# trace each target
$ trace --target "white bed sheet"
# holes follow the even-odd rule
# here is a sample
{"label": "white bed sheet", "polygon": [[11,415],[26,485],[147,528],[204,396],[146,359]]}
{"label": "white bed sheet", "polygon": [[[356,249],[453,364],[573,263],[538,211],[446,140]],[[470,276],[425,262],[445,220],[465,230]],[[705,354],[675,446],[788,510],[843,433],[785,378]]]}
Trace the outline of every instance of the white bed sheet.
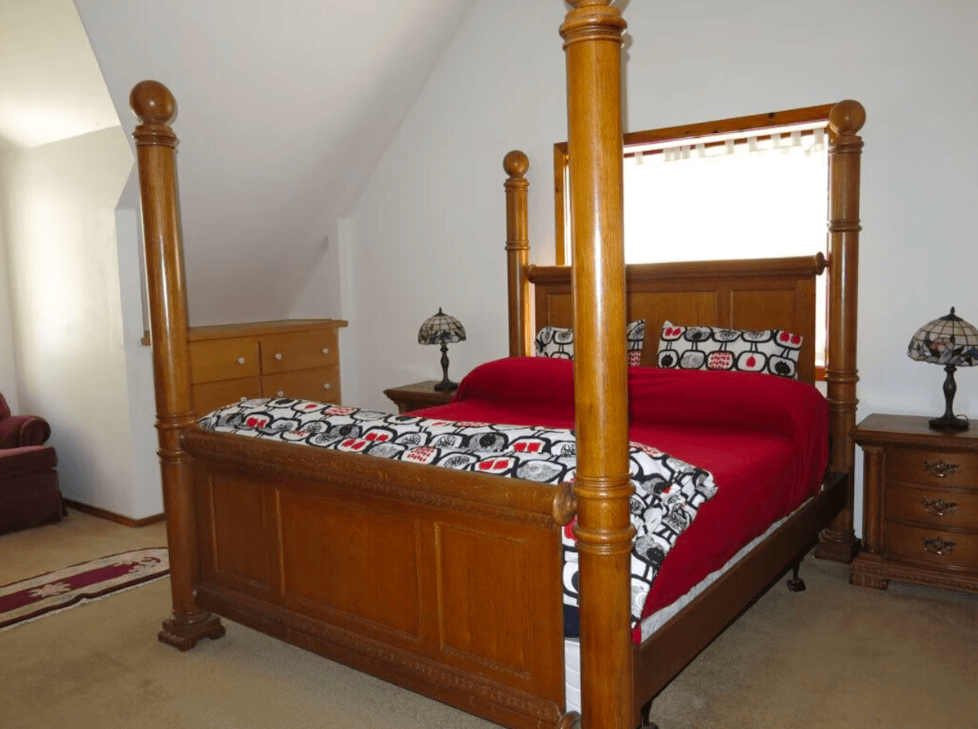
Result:
{"label": "white bed sheet", "polygon": [[[743,547],[721,568],[711,573],[672,604],[645,618],[641,624],[641,637],[644,641],[751,551],[756,546],[791,517],[790,515],[773,524],[761,535]],[[580,642],[578,638],[565,638],[565,693],[566,711],[581,711]]]}

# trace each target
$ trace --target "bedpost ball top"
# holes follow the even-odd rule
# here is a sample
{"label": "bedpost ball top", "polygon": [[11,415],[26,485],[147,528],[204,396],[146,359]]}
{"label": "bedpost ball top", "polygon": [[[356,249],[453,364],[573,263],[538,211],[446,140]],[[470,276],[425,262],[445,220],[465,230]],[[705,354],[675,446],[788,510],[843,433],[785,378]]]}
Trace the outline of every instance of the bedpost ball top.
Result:
{"label": "bedpost ball top", "polygon": [[511,177],[523,177],[528,170],[529,166],[529,161],[527,156],[523,151],[515,150],[508,153],[505,157],[503,163],[504,171]]}
{"label": "bedpost ball top", "polygon": [[831,110],[829,116],[829,125],[836,134],[855,134],[862,128],[866,120],[866,110],[858,101],[850,100],[845,100],[836,104]]}
{"label": "bedpost ball top", "polygon": [[130,107],[139,121],[144,124],[168,124],[176,115],[176,102],[172,94],[166,86],[156,80],[146,80],[137,84],[130,93]]}

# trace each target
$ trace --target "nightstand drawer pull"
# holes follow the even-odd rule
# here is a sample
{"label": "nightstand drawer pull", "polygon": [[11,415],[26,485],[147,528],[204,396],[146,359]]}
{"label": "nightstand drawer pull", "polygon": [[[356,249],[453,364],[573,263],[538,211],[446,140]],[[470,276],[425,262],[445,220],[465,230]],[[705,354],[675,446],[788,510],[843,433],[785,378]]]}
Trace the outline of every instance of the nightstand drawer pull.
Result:
{"label": "nightstand drawer pull", "polygon": [[924,462],[924,468],[927,473],[936,477],[942,478],[950,474],[954,474],[960,466],[956,463],[949,463],[943,460],[935,461],[928,460]]}
{"label": "nightstand drawer pull", "polygon": [[925,510],[929,513],[938,517],[942,517],[949,513],[954,514],[957,510],[958,504],[954,502],[946,502],[942,499],[935,499],[923,498],[922,503]]}
{"label": "nightstand drawer pull", "polygon": [[929,552],[936,555],[942,556],[951,554],[957,543],[952,540],[945,540],[939,537],[922,537],[925,551]]}

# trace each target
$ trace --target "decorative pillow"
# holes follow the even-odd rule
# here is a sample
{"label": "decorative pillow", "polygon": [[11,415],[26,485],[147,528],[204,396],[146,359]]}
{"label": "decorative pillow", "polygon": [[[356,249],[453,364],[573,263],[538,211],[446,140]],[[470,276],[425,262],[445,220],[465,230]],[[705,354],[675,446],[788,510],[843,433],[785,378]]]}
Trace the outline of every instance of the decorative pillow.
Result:
{"label": "decorative pillow", "polygon": [[667,321],[662,326],[658,352],[658,367],[693,370],[747,371],[760,372],[790,378],[797,378],[797,367],[802,341],[802,337],[783,330],[736,330],[727,328],[702,326],[687,327],[675,325]]}
{"label": "decorative pillow", "polygon": [[[541,328],[535,338],[536,350],[536,356],[569,359],[573,359],[574,353],[574,334],[572,328],[548,327]],[[628,366],[636,366],[640,364],[645,335],[645,320],[641,319],[628,323],[626,330]]]}

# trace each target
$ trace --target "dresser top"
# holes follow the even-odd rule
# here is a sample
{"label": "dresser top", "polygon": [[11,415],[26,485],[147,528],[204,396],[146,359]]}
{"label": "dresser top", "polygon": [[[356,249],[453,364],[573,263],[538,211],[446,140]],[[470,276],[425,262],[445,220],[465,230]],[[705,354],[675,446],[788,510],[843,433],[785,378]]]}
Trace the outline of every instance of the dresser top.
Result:
{"label": "dresser top", "polygon": [[348,325],[345,320],[331,319],[292,319],[270,321],[191,327],[188,334],[188,341],[195,341],[244,336],[253,336],[314,330],[343,327]]}

